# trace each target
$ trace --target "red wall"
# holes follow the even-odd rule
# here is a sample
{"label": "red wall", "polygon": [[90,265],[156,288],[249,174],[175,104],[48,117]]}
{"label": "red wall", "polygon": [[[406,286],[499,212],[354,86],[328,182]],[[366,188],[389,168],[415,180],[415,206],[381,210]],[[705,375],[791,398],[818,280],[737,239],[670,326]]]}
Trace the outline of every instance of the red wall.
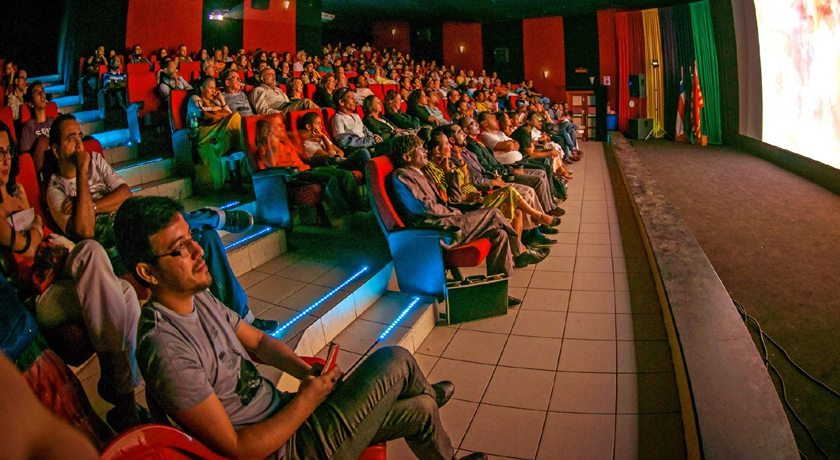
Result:
{"label": "red wall", "polygon": [[611,110],[617,111],[618,107],[618,72],[615,17],[616,9],[597,11],[598,19],[599,45],[600,51],[600,68],[601,82],[603,85],[605,76],[610,77],[610,86],[607,87],[608,101]]}
{"label": "red wall", "polygon": [[[563,29],[563,18],[559,16],[550,17],[523,19],[523,34],[524,74],[526,79],[533,80],[536,90],[554,101],[565,101],[566,97],[564,34]],[[545,70],[549,71],[547,79],[542,75]]]}
{"label": "red wall", "polygon": [[[442,34],[443,36],[443,62],[446,66],[455,65],[457,69],[473,70],[477,77],[483,67],[483,56],[481,23],[461,23],[447,22],[443,24]],[[464,46],[464,52],[460,53],[459,46]]]}
{"label": "red wall", "polygon": [[255,10],[250,7],[251,2],[246,0],[244,7],[243,38],[243,48],[248,51],[252,51],[259,47],[265,50],[281,53],[288,51],[294,55],[296,51],[296,0],[291,0],[288,10],[284,9],[283,0],[272,0],[268,10]]}
{"label": "red wall", "polygon": [[[410,26],[408,22],[377,22],[373,24],[373,40],[372,45],[380,50],[387,48],[388,49],[395,48],[403,54],[410,53]],[[395,32],[392,34],[392,29]]]}
{"label": "red wall", "polygon": [[156,53],[159,48],[164,47],[171,53],[179,44],[185,44],[190,54],[196,53],[201,49],[202,17],[203,0],[167,0],[165,5],[158,0],[129,0],[126,34],[126,48],[130,49],[136,44],[140,44],[145,54]]}

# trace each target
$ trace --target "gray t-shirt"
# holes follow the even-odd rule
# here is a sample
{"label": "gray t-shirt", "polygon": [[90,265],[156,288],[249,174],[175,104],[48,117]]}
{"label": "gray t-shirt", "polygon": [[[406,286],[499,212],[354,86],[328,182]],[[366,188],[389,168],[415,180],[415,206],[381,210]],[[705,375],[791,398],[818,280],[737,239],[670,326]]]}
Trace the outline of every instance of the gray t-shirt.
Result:
{"label": "gray t-shirt", "polygon": [[245,93],[241,92],[234,94],[224,92],[223,96],[229,108],[234,112],[238,112],[242,116],[252,116],[254,115],[249,101]]}
{"label": "gray t-shirt", "polygon": [[[241,323],[241,318],[223,305],[208,292],[204,291],[194,297],[194,312],[180,315],[152,300],[143,307],[138,324],[136,356],[140,370],[146,382],[146,389],[171,416],[194,407],[214,393],[219,398],[235,430],[265,420],[278,411],[293,398],[293,394],[279,392],[271,382],[261,376],[235,335]],[[282,458],[285,448],[276,453]]]}

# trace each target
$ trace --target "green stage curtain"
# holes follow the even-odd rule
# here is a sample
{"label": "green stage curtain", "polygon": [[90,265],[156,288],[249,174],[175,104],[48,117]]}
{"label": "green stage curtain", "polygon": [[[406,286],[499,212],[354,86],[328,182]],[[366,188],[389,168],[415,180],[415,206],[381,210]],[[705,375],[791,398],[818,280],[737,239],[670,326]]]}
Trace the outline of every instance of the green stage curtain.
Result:
{"label": "green stage curtain", "polygon": [[695,52],[697,62],[698,74],[705,105],[701,110],[702,126],[701,124],[702,133],[706,135],[710,144],[722,144],[722,138],[720,108],[720,95],[718,63],[714,39],[714,35],[709,2],[705,1],[690,4],[691,18]]}
{"label": "green stage curtain", "polygon": [[[645,45],[645,52],[647,103],[647,118],[654,119],[654,137],[663,137],[664,113],[664,104],[661,43],[659,19],[659,14],[657,9],[642,10]],[[658,64],[655,68],[652,63],[655,59]]]}

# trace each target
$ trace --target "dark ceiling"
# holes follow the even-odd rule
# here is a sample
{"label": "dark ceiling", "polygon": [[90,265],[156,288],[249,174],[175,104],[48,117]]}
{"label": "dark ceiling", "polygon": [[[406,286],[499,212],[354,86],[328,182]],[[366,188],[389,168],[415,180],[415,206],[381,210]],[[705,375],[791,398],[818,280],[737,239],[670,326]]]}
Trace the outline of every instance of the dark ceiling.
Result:
{"label": "dark ceiling", "polygon": [[559,15],[566,16],[590,13],[599,10],[613,8],[641,9],[689,3],[689,0],[322,0],[322,11],[336,15],[336,20],[343,22],[350,20],[406,20],[412,22],[440,20],[486,22]]}

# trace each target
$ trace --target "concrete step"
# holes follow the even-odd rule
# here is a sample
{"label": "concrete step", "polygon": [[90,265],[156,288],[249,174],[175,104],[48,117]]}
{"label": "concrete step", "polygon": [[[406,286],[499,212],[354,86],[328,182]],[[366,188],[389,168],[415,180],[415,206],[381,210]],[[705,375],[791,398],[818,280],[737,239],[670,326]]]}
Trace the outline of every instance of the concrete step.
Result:
{"label": "concrete step", "polygon": [[132,144],[133,145],[121,145],[109,148],[105,148],[103,152],[106,160],[110,165],[120,164],[137,159],[138,155],[138,150],[136,145]]}
{"label": "concrete step", "polygon": [[256,267],[284,253],[287,247],[285,232],[280,229],[262,225],[256,225],[247,232],[239,234],[225,234],[225,232],[219,231],[226,249],[229,262],[235,276],[239,277]]}
{"label": "concrete step", "polygon": [[116,130],[104,131],[91,135],[101,143],[103,148],[106,149],[121,145],[125,145],[132,141],[129,129],[120,129]]}
{"label": "concrete step", "polygon": [[44,89],[45,93],[54,95],[56,97],[60,97],[65,96],[66,89],[64,84],[56,84],[51,86],[47,86],[45,85]]}
{"label": "concrete step", "polygon": [[82,110],[81,100],[78,95],[69,95],[71,96],[53,97],[50,102],[55,102],[59,110],[59,113],[72,113],[77,112]]}
{"label": "concrete step", "polygon": [[58,74],[50,74],[52,75],[47,75],[35,77],[28,77],[29,82],[37,80],[43,83],[45,87],[56,84],[61,84],[61,76]]}
{"label": "concrete step", "polygon": [[132,188],[131,191],[134,196],[160,196],[169,197],[180,202],[192,196],[192,184],[190,178],[171,177],[164,179],[145,183],[139,186]]}
{"label": "concrete step", "polygon": [[100,133],[105,130],[104,120],[96,120],[88,122],[80,122],[81,132],[85,135],[91,135]]}
{"label": "concrete step", "polygon": [[117,173],[127,182],[129,187],[135,188],[144,184],[166,179],[172,176],[173,165],[171,158],[156,158],[154,159],[135,159],[127,161],[111,163]]}

